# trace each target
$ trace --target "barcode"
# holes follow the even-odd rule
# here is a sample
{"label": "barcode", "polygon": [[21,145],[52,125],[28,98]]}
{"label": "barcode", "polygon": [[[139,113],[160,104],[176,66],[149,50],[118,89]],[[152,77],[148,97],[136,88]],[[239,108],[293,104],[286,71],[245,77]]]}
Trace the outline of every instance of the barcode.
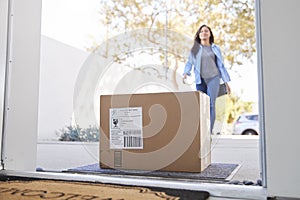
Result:
{"label": "barcode", "polygon": [[141,137],[127,136],[125,137],[124,138],[124,147],[142,147],[142,139]]}

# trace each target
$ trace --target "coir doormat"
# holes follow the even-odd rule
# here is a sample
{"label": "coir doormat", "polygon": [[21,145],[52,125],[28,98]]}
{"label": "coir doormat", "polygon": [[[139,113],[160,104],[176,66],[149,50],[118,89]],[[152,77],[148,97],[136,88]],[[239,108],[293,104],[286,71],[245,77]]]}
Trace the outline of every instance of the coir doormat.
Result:
{"label": "coir doormat", "polygon": [[131,187],[127,186],[113,185],[94,183],[62,181],[46,180],[31,180],[29,181],[15,180],[9,181],[0,181],[0,200],[42,200],[46,199],[57,200],[139,200],[143,199],[148,200],[161,200],[165,199],[172,200],[186,200],[190,199],[197,200],[204,200],[209,197],[209,193],[204,191],[196,191],[176,190],[157,188]]}
{"label": "coir doormat", "polygon": [[153,171],[147,171],[127,170],[105,169],[100,168],[98,164],[94,164],[82,166],[76,168],[68,169],[67,172],[73,172],[92,173],[110,174],[123,175],[127,175],[150,176],[168,178],[187,179],[208,180],[225,181],[229,178],[233,176],[236,171],[238,164],[215,163],[211,163],[205,170],[200,173],[178,172]]}

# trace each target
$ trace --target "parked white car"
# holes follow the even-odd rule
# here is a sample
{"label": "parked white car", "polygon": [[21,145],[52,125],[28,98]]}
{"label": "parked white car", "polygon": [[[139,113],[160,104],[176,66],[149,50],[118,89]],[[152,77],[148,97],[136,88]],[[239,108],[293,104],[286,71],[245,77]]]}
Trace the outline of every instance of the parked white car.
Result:
{"label": "parked white car", "polygon": [[249,113],[247,114],[242,114],[236,121],[233,126],[233,134],[236,135],[258,135],[259,133],[259,129],[258,114],[253,114]]}

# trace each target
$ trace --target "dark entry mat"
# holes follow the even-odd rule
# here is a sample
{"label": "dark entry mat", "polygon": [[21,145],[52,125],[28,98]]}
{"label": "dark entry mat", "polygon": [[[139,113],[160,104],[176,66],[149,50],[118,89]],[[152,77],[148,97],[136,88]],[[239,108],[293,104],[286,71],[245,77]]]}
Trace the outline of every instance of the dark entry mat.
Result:
{"label": "dark entry mat", "polygon": [[69,169],[68,168],[67,172],[75,172],[88,173],[120,175],[127,175],[150,176],[154,177],[173,178],[190,179],[203,180],[217,180],[224,181],[228,178],[233,176],[236,171],[238,164],[213,163],[208,166],[205,170],[200,173],[180,172],[176,172],[154,171],[146,171],[128,170],[106,169],[104,169],[100,168],[98,163],[94,164],[92,164],[78,167]]}

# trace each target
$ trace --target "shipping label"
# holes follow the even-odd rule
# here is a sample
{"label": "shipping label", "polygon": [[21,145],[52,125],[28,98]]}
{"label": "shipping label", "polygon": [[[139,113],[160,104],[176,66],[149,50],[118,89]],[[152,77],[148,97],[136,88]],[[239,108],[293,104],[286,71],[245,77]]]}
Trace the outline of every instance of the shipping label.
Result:
{"label": "shipping label", "polygon": [[142,107],[127,107],[125,108],[110,108],[110,149],[143,149],[143,140],[142,117]]}

